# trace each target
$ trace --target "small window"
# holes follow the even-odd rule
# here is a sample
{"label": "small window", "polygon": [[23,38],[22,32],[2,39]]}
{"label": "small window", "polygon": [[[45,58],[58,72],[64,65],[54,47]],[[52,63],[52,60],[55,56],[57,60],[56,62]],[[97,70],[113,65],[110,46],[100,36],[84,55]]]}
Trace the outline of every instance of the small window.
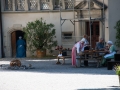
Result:
{"label": "small window", "polygon": [[19,10],[17,11],[21,10],[25,10],[25,0],[16,0],[16,10]]}
{"label": "small window", "polygon": [[72,39],[72,33],[70,32],[66,32],[68,33],[64,32],[63,33],[63,39]]}
{"label": "small window", "polygon": [[65,8],[68,9],[73,9],[74,7],[74,0],[66,0],[64,1],[65,3]]}
{"label": "small window", "polygon": [[8,11],[12,11],[13,7],[12,6],[12,0],[5,0],[5,1],[4,5],[5,3],[4,7],[5,5],[5,10]]}
{"label": "small window", "polygon": [[42,10],[49,10],[50,6],[49,7],[50,0],[41,0],[40,5]]}
{"label": "small window", "polygon": [[29,10],[37,10],[37,6],[38,8],[37,3],[38,3],[37,0],[29,0]]}
{"label": "small window", "polygon": [[54,9],[57,9],[62,8],[62,2],[59,0],[54,0]]}

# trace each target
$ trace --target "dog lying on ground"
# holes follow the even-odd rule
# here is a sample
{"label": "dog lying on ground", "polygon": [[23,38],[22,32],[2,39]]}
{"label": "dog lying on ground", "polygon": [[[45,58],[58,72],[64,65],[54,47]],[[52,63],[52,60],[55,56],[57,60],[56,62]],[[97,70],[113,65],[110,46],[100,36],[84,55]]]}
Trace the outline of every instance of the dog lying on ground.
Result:
{"label": "dog lying on ground", "polygon": [[17,60],[12,60],[10,63],[10,67],[18,66],[19,68],[21,65],[21,61],[16,59]]}

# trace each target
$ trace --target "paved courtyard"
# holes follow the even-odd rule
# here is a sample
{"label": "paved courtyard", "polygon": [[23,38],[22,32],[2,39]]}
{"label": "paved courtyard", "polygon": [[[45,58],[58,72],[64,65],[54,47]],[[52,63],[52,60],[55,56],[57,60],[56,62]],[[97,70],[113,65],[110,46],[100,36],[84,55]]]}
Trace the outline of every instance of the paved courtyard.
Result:
{"label": "paved courtyard", "polygon": [[33,69],[24,69],[12,70],[7,68],[5,68],[9,66],[10,61],[14,59],[15,58],[1,58],[0,60],[0,64],[4,64],[2,68],[0,68],[0,90],[120,90],[118,77],[115,73],[114,70],[107,70],[107,68],[106,67],[96,68],[94,63],[91,66],[78,68],[73,68],[71,65],[71,59],[67,59],[65,65],[56,65],[57,60],[55,59],[32,59],[26,58],[18,59],[22,61],[22,65],[26,65],[27,67],[30,63],[32,65]]}

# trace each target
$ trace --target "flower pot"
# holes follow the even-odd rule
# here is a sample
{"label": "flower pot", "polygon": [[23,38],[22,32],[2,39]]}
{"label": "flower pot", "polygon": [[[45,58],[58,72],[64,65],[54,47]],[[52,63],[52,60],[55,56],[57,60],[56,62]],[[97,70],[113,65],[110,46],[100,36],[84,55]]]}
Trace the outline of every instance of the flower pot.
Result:
{"label": "flower pot", "polygon": [[38,58],[40,58],[46,56],[46,50],[41,50],[37,49],[36,52],[38,53],[36,53]]}

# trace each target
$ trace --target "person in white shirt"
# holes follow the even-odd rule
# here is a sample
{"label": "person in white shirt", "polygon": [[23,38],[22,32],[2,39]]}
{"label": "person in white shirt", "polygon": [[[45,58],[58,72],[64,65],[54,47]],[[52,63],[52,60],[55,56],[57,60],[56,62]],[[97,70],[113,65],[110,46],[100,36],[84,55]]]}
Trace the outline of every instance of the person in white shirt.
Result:
{"label": "person in white shirt", "polygon": [[[88,40],[87,41],[88,37],[89,36],[85,35],[84,36],[81,40],[81,41],[85,41],[84,51],[85,50],[89,50],[90,47],[88,46],[90,46]],[[84,65],[87,66],[88,66],[88,60],[84,60]],[[87,56],[88,58],[88,55]]]}

